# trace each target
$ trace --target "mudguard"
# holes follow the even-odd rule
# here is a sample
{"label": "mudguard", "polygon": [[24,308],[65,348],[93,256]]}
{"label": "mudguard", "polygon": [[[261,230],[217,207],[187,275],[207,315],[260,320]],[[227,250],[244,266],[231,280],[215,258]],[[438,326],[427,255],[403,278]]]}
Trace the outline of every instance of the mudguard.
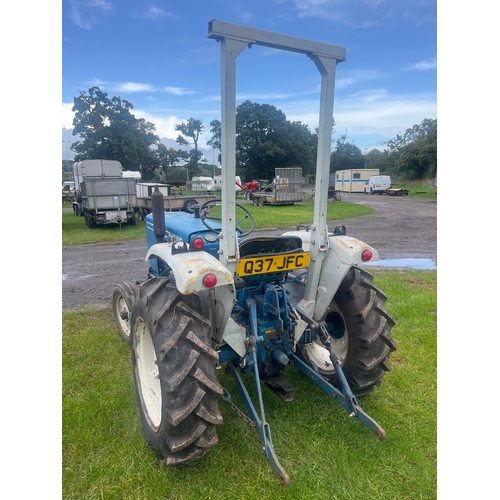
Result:
{"label": "mudguard", "polygon": [[146,256],[145,261],[157,257],[165,261],[172,270],[176,280],[176,286],[180,293],[185,294],[191,294],[207,290],[202,281],[204,276],[209,273],[215,274],[217,281],[216,287],[234,284],[233,277],[229,270],[215,258],[206,252],[200,251],[172,254],[172,243],[158,243],[150,247]]}
{"label": "mudguard", "polygon": [[[364,250],[369,250],[373,253],[370,262],[379,261],[378,253],[374,248],[355,238],[344,236],[328,236],[328,249],[323,263],[315,302],[305,303],[305,301],[298,302],[300,307],[317,321],[321,320],[339,287],[351,267],[355,265],[363,263],[362,254]],[[283,234],[288,235],[298,236],[302,239],[304,251],[308,251],[310,244],[310,232],[302,231],[292,231]],[[294,294],[300,298],[300,291],[295,287]]]}

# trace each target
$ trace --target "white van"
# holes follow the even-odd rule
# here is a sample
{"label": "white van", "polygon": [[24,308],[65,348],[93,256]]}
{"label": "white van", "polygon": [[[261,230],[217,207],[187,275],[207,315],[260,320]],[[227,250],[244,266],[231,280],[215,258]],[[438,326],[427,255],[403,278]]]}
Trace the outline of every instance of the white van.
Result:
{"label": "white van", "polygon": [[391,180],[390,176],[371,176],[364,186],[364,193],[367,194],[372,194],[372,195],[376,193],[381,194],[391,187]]}

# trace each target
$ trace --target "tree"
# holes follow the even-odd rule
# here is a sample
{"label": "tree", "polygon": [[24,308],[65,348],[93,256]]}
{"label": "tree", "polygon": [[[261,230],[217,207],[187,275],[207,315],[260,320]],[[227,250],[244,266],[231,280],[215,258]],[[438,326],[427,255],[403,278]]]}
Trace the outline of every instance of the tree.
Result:
{"label": "tree", "polygon": [[[168,148],[160,142],[155,153],[157,164],[156,169],[162,172],[158,175],[153,175],[152,178],[159,177],[166,181],[173,180],[172,176],[174,175],[174,167],[178,167],[180,162],[185,163],[189,158],[188,152],[180,149]],[[186,180],[186,174],[184,173],[182,179]],[[178,177],[178,171],[175,171],[175,176]],[[183,167],[184,171],[185,171],[187,167]]]}
{"label": "tree", "polygon": [[437,169],[437,123],[435,128],[419,139],[412,142],[403,148],[396,163],[397,173],[403,178],[409,180],[421,180],[427,178],[435,178]]}
{"label": "tree", "polygon": [[78,135],[84,139],[73,143],[71,147],[76,153],[75,162],[87,159],[99,159],[116,160],[120,162],[124,169],[135,170],[154,168],[155,156],[151,146],[159,143],[159,138],[155,133],[155,128],[153,124],[142,119],[136,118],[131,112],[133,105],[120,97],[108,98],[107,94],[95,86],[88,89],[88,94],[84,91],[80,91],[80,95],[74,98],[74,105],[72,109],[75,113],[73,124],[73,135]]}
{"label": "tree", "polygon": [[435,129],[437,129],[437,119],[424,119],[420,125],[413,125],[413,127],[406,129],[403,135],[396,135],[394,138],[387,142],[387,152],[390,154],[397,154],[401,153],[403,148],[412,142],[422,139],[424,137]]}
{"label": "tree", "polygon": [[198,144],[199,138],[204,129],[202,121],[194,118],[189,118],[187,123],[183,122],[175,126],[175,130],[181,132],[175,141],[182,145],[188,145],[192,143],[185,138],[191,139],[194,148],[189,153],[189,159],[190,169],[193,175],[194,176],[198,175],[198,163],[201,159],[203,155],[198,149]]}
{"label": "tree", "polygon": [[333,172],[341,170],[354,169],[365,169],[365,160],[359,147],[347,141],[347,132],[336,140],[335,146],[330,157],[330,171]]}
{"label": "tree", "polygon": [[219,150],[218,161],[221,162],[221,122],[215,119],[210,122],[211,127],[210,132],[212,134],[212,138],[208,141],[207,140],[207,144],[214,149]]}
{"label": "tree", "polygon": [[[245,101],[236,108],[236,163],[237,175],[247,180],[262,178],[272,179],[276,168],[301,167],[304,174],[314,171],[317,142],[317,135],[310,132],[307,126],[299,122],[289,122],[282,111],[269,104],[259,104]],[[221,123],[217,119],[210,122],[212,137],[207,143],[211,146],[220,150],[221,146]]]}

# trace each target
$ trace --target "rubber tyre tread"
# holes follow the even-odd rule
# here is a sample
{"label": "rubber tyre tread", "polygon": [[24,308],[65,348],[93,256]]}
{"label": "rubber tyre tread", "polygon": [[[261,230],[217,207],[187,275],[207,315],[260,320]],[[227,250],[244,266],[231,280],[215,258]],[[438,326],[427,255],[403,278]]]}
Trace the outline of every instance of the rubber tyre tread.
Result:
{"label": "rubber tyre tread", "polygon": [[[353,394],[358,397],[372,392],[374,388],[381,385],[381,380],[387,371],[391,371],[390,354],[398,348],[392,338],[391,330],[395,323],[394,319],[387,311],[385,307],[386,295],[373,284],[373,275],[360,268],[353,266],[344,279],[333,300],[339,307],[344,318],[349,337],[349,341],[347,355],[342,368]],[[336,388],[342,387],[336,374],[323,374]],[[298,356],[311,363],[299,348]]]}
{"label": "rubber tyre tread", "polygon": [[130,317],[136,293],[136,287],[131,282],[124,282],[116,284],[112,293],[112,309],[116,325],[121,338],[130,345],[131,341],[130,326],[128,331],[123,329],[123,327],[120,321],[118,306],[118,301],[122,296],[125,301],[129,311],[129,325],[130,323]]}
{"label": "rubber tyre tread", "polygon": [[372,392],[374,388],[381,385],[381,380],[385,373],[392,370],[389,359],[391,353],[398,348],[391,335],[391,330],[395,323],[394,319],[387,311],[385,307],[386,295],[373,284],[373,276],[365,270],[353,266],[334,298],[342,311],[349,333],[349,347],[347,357],[342,367],[353,393],[358,397]]}
{"label": "rubber tyre tread", "polygon": [[[147,281],[140,285],[138,296],[132,312],[132,358],[134,369],[134,377],[143,429],[147,442],[155,451],[160,462],[169,465],[188,464],[204,456],[217,442],[216,425],[222,424],[223,420],[218,407],[218,398],[223,394],[223,390],[217,379],[216,368],[219,356],[212,346],[210,322],[201,314],[201,308],[198,297],[194,295],[184,296],[164,278],[155,278]],[[156,431],[149,423],[141,402],[140,384],[136,366],[136,321],[140,316],[147,323],[152,339],[156,355],[162,397],[161,422]]]}

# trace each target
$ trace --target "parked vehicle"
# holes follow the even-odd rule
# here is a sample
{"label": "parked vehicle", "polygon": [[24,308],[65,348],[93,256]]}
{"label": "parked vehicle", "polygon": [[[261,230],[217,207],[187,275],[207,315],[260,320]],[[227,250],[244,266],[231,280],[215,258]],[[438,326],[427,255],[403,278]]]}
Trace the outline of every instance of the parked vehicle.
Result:
{"label": "parked vehicle", "polygon": [[193,177],[191,183],[191,188],[194,192],[199,193],[204,193],[211,192],[215,190],[215,185],[213,177]]}
{"label": "parked vehicle", "polygon": [[[214,179],[214,186],[215,190],[220,191],[222,188],[222,176],[215,176]],[[238,192],[242,190],[242,182],[240,176],[235,176],[235,191]]]}
{"label": "parked vehicle", "polygon": [[329,186],[329,191],[338,191],[352,193],[362,193],[364,190],[366,182],[373,176],[379,176],[379,169],[347,169],[345,170],[340,170],[336,171],[330,175]]}
{"label": "parked vehicle", "polygon": [[260,189],[252,194],[251,198],[255,206],[263,206],[264,204],[279,205],[288,205],[301,202],[303,201],[302,178],[302,168],[275,168],[275,177],[272,183],[266,186],[260,186]]}
{"label": "parked vehicle", "polygon": [[72,181],[64,181],[62,187],[62,191],[70,192],[74,192],[75,188],[75,183]]}
{"label": "parked vehicle", "polygon": [[371,176],[364,186],[364,194],[382,194],[386,192],[386,190],[391,188],[391,180],[390,176],[385,175]]}
{"label": "parked vehicle", "polygon": [[73,203],[73,210],[75,215],[84,217],[88,228],[92,228],[97,224],[108,224],[112,223],[120,225],[125,222],[136,225],[135,209],[137,205],[136,182],[134,178],[122,178],[122,166],[120,162],[112,160],[86,160],[74,163],[73,168],[75,187],[75,199]]}
{"label": "parked vehicle", "polygon": [[[131,344],[132,367],[140,417],[145,438],[161,462],[169,465],[188,464],[204,456],[218,441],[216,428],[224,422],[218,406],[221,398],[235,408],[230,392],[220,384],[217,374],[221,364],[231,374],[248,414],[236,410],[256,431],[263,451],[280,482],[287,487],[291,480],[277,458],[265,409],[261,381],[285,402],[293,401],[293,386],[287,379],[285,370],[297,369],[330,396],[382,441],[387,436],[381,426],[360,407],[357,397],[367,394],[380,384],[385,372],[391,369],[389,359],[396,346],[390,335],[394,320],[384,307],[386,296],[376,287],[370,274],[359,266],[365,262],[379,260],[376,250],[360,240],[347,236],[345,226],[338,226],[330,233],[326,221],[326,212],[331,131],[333,126],[333,95],[336,64],[345,60],[345,48],[213,20],[209,24],[209,37],[218,40],[223,48],[234,41],[237,49],[220,50],[223,67],[235,67],[235,52],[247,45],[265,45],[304,54],[315,60],[322,79],[320,105],[322,118],[318,132],[318,154],[313,222],[279,236],[250,236],[255,227],[255,219],[245,205],[236,204],[236,192],[228,188],[235,180],[235,153],[223,155],[223,199],[206,202],[191,214],[164,211],[162,193],[153,191],[153,213],[146,217],[147,259],[150,265],[147,278],[141,283],[117,283],[112,296],[113,310],[119,334]],[[235,136],[235,71],[225,71],[222,86],[222,148]],[[280,173],[275,182],[275,190],[295,195],[295,183],[290,182],[291,177]],[[249,392],[244,384],[254,381],[256,387]],[[273,420],[279,418],[274,405]]]}
{"label": "parked vehicle", "polygon": [[172,194],[171,187],[169,184],[152,183],[137,183],[137,212],[140,220],[145,220],[147,215],[152,212],[152,201],[151,196],[156,185],[163,195],[164,199],[164,207],[166,211],[181,211],[193,213],[193,207],[204,203],[215,198],[215,196],[206,194],[199,194],[193,193],[185,195],[180,195]]}

